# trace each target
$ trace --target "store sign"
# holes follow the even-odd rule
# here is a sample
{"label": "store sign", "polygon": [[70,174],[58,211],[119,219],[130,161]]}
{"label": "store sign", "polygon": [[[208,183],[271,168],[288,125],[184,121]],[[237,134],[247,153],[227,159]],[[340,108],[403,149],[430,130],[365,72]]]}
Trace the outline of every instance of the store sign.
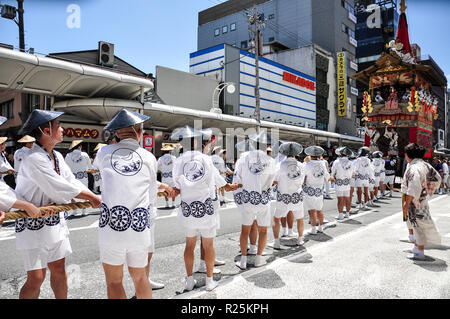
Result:
{"label": "store sign", "polygon": [[353,70],[358,71],[358,67],[357,63],[356,63],[352,61],[350,61],[350,66]]}
{"label": "store sign", "polygon": [[337,55],[337,63],[338,97],[338,116],[341,117],[345,117],[346,115],[346,109],[347,105],[346,104],[347,100],[346,91],[346,76],[345,61],[346,57],[345,52],[339,52]]}
{"label": "store sign", "polygon": [[83,125],[71,123],[61,123],[63,130],[64,141],[70,141],[80,139],[86,142],[104,142],[102,137],[103,135],[103,126],[95,126]]}
{"label": "store sign", "polygon": [[299,86],[310,90],[315,91],[315,82],[311,81],[308,80],[302,77],[297,76],[293,74],[287,72],[283,72],[283,80],[288,82]]}
{"label": "store sign", "polygon": [[356,95],[357,97],[359,92],[357,88],[351,87],[351,94],[355,95],[355,97]]}
{"label": "store sign", "polygon": [[351,44],[356,47],[357,47],[357,40],[350,36],[349,35],[349,40],[350,44]]}
{"label": "store sign", "polygon": [[348,18],[353,22],[356,24],[357,23],[357,19],[355,15],[354,15],[350,12],[348,12]]}
{"label": "store sign", "polygon": [[151,136],[145,135],[144,138],[144,147],[153,147],[153,136]]}

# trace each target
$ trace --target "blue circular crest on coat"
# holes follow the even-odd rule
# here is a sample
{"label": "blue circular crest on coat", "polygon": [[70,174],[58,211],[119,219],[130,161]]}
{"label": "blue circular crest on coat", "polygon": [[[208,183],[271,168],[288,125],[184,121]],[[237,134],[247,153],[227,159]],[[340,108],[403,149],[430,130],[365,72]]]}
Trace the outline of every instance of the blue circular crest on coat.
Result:
{"label": "blue circular crest on coat", "polygon": [[139,154],[133,150],[126,148],[121,148],[114,151],[111,156],[111,165],[114,170],[118,173],[125,176],[133,176],[137,174],[141,169],[143,164],[143,160]]}
{"label": "blue circular crest on coat", "polygon": [[287,167],[287,175],[289,179],[294,180],[298,179],[301,175],[301,170],[296,164],[292,164]]}
{"label": "blue circular crest on coat", "polygon": [[192,214],[191,213],[190,205],[185,202],[182,201],[180,206],[182,211],[182,213],[184,217],[188,217]]}
{"label": "blue circular crest on coat", "polygon": [[108,223],[109,222],[110,214],[109,210],[106,204],[102,203],[100,208],[99,227],[101,228],[105,227]]}
{"label": "blue circular crest on coat", "polygon": [[261,202],[264,206],[265,205],[269,202],[270,199],[270,195],[268,191],[263,191],[262,193],[262,197]]}
{"label": "blue circular crest on coat", "polygon": [[342,183],[342,179],[336,179],[336,182],[335,182],[337,186],[342,186],[343,182]]}
{"label": "blue circular crest on coat", "polygon": [[210,198],[205,201],[206,214],[209,215],[213,215],[214,213],[214,208],[212,204],[212,200]]}
{"label": "blue circular crest on coat", "polygon": [[191,215],[196,218],[202,218],[206,213],[206,205],[203,203],[199,201],[195,201],[190,204],[191,211]]}
{"label": "blue circular crest on coat", "polygon": [[44,221],[45,225],[50,226],[54,226],[60,223],[60,217],[59,213],[55,213],[57,214],[44,218]]}
{"label": "blue circular crest on coat", "polygon": [[318,188],[316,188],[315,191],[315,196],[318,197],[319,197],[323,195],[323,193],[322,189]]}
{"label": "blue circular crest on coat", "polygon": [[123,231],[127,230],[130,226],[132,222],[132,217],[130,212],[129,209],[123,206],[114,206],[110,211],[110,216],[109,225],[113,230],[118,231]]}
{"label": "blue circular crest on coat", "polygon": [[24,218],[18,218],[20,219],[16,219],[15,224],[15,232],[18,233],[22,232],[26,227],[26,219]]}
{"label": "blue circular crest on coat", "polygon": [[43,218],[31,218],[27,217],[26,220],[26,228],[30,230],[39,230],[43,228],[45,224],[45,222]]}
{"label": "blue circular crest on coat", "polygon": [[283,203],[287,205],[288,204],[291,202],[291,196],[288,194],[282,194],[282,197],[281,195]]}
{"label": "blue circular crest on coat", "polygon": [[191,182],[196,182],[202,179],[205,174],[205,170],[204,166],[200,161],[194,160],[189,162],[188,162],[184,164],[183,170],[183,174],[186,178],[188,180]]}
{"label": "blue circular crest on coat", "polygon": [[305,190],[305,191],[308,195],[312,197],[313,195],[314,197],[315,192],[314,188],[310,187],[307,187]]}
{"label": "blue circular crest on coat", "polygon": [[260,204],[261,202],[262,197],[261,194],[255,191],[251,191],[249,195],[249,199],[251,204],[256,205]]}
{"label": "blue circular crest on coat", "polygon": [[95,174],[94,176],[94,180],[97,181],[101,180],[100,179],[100,175],[99,174]]}
{"label": "blue circular crest on coat", "polygon": [[136,232],[140,232],[144,231],[147,227],[149,220],[149,214],[147,209],[143,208],[137,208],[132,211],[132,223],[131,225],[132,229],[136,231]]}
{"label": "blue circular crest on coat", "polygon": [[260,156],[255,157],[257,158],[253,158],[249,159],[248,164],[248,168],[251,173],[255,175],[259,175],[262,174],[268,165]]}

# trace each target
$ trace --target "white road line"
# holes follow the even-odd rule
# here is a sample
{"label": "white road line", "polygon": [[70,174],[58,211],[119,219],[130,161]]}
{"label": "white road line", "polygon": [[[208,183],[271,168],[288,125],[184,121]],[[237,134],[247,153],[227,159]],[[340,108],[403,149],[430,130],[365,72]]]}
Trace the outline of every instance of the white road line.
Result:
{"label": "white road line", "polygon": [[[251,276],[264,272],[268,269],[272,269],[289,261],[304,255],[313,253],[341,241],[346,240],[359,234],[389,221],[400,218],[404,213],[401,211],[392,215],[356,229],[325,242],[319,243],[309,248],[305,251],[298,252],[283,258],[276,259],[268,265],[258,268],[254,268],[224,280],[220,280],[220,286],[226,285],[232,282],[240,281]],[[169,298],[170,299],[192,299],[197,298],[207,293],[204,286],[197,291],[185,293]],[[439,197],[431,200],[428,202],[431,203],[439,200],[445,197]]]}

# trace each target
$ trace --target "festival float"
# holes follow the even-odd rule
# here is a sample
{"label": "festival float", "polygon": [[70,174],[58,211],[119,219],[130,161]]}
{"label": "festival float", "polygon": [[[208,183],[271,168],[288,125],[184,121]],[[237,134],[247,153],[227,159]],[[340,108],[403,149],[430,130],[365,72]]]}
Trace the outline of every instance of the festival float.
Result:
{"label": "festival float", "polygon": [[378,150],[382,151],[385,155],[404,156],[404,147],[410,143],[415,142],[425,147],[426,151],[425,157],[431,158],[433,150],[433,121],[438,118],[438,99],[431,93],[430,86],[441,86],[438,75],[431,66],[418,64],[419,57],[414,57],[409,40],[408,29],[405,11],[406,7],[403,0],[401,4],[401,12],[396,39],[391,41],[374,65],[354,75],[355,79],[369,85],[369,90],[365,92],[362,107],[364,125],[366,134],[365,145],[370,147],[372,152]]}

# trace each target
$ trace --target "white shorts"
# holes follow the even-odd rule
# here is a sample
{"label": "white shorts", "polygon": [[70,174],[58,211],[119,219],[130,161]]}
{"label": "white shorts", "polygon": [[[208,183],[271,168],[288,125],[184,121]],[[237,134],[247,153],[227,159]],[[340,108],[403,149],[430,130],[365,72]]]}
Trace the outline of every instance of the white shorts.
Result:
{"label": "white shorts", "polygon": [[[289,210],[277,208],[275,209],[274,218],[280,219],[278,218],[286,218],[289,212]],[[295,220],[304,218],[304,213],[303,209],[301,210],[292,210],[293,215]]]}
{"label": "white shorts", "polygon": [[355,187],[361,188],[364,187],[369,187],[370,185],[369,180],[366,180],[356,179],[355,183]]}
{"label": "white shorts", "polygon": [[383,173],[381,174],[380,175],[380,185],[382,182],[383,184],[385,180],[385,176],[386,177],[384,173]]}
{"label": "white shorts", "polygon": [[324,204],[323,196],[315,197],[317,196],[310,196],[306,195],[304,198],[304,209],[305,211],[316,210],[322,210],[323,208],[323,202]]}
{"label": "white shorts", "polygon": [[340,190],[336,189],[335,192],[337,197],[350,197],[350,190]]}
{"label": "white shorts", "polygon": [[52,245],[43,248],[39,248],[26,250],[21,250],[24,262],[24,266],[26,271],[36,270],[41,269],[46,269],[48,263],[54,262],[67,257],[72,253],[72,251],[69,238],[67,238]]}
{"label": "white shorts", "polygon": [[255,219],[256,219],[258,226],[265,227],[269,227],[271,223],[271,216],[270,205],[265,205],[261,208],[257,207],[255,207],[253,211],[248,211],[244,209],[241,209],[241,224],[247,226],[251,226],[253,223]]}
{"label": "white shorts", "polygon": [[394,182],[395,175],[389,175],[391,176],[386,176],[384,182],[386,184],[391,184],[391,186]]}
{"label": "white shorts", "polygon": [[448,174],[444,174],[442,181],[443,184],[448,183],[449,179],[449,175]]}
{"label": "white shorts", "polygon": [[350,187],[355,187],[355,178],[351,178],[350,181]]}
{"label": "white shorts", "polygon": [[101,247],[101,245],[99,249],[100,253],[100,261],[103,263],[114,266],[120,266],[126,263],[128,267],[137,268],[143,268],[147,266],[148,262],[148,258],[149,248],[147,247],[143,248],[139,248],[135,250],[125,249],[120,249],[108,247]]}
{"label": "white shorts", "polygon": [[204,238],[214,238],[216,235],[216,226],[211,227],[213,228],[205,229],[196,229],[184,227],[185,232],[185,236],[189,238],[196,237],[199,235]]}

